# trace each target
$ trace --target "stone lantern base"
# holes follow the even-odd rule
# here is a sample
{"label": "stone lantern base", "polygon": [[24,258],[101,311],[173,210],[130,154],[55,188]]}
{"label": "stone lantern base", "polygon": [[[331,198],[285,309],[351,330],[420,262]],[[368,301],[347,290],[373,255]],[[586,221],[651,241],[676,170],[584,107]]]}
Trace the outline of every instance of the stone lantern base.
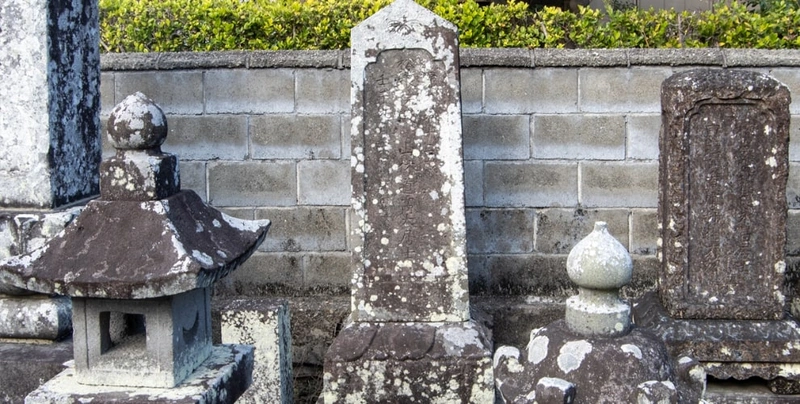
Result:
{"label": "stone lantern base", "polygon": [[88,385],[77,383],[75,375],[75,367],[71,366],[29,394],[25,400],[25,404],[64,403],[90,402],[94,404],[149,403],[180,403],[233,404],[250,385],[253,366],[253,347],[244,345],[218,345],[213,347],[209,358],[193,373],[179,385],[173,388],[150,388]]}

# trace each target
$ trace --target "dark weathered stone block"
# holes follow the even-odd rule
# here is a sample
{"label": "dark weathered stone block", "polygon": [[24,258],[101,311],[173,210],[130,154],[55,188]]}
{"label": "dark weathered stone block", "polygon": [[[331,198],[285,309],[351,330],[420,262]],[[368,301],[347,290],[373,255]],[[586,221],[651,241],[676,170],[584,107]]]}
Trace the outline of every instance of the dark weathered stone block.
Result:
{"label": "dark weathered stone block", "polygon": [[785,300],[783,293],[786,210],[786,187],[788,168],[789,93],[785,86],[765,75],[745,71],[711,70],[694,70],[673,76],[664,82],[662,89],[663,127],[661,137],[659,219],[662,230],[662,265],[660,291],[662,302],[673,318],[782,319]]}

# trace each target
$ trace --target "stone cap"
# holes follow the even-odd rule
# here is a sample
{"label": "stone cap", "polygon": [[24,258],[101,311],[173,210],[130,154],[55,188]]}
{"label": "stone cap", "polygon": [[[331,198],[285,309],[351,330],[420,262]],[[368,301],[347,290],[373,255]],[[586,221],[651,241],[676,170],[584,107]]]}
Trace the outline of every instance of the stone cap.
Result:
{"label": "stone cap", "polygon": [[12,257],[0,264],[0,282],[41,293],[97,298],[130,299],[152,298],[179,294],[197,288],[208,287],[243,263],[263,240],[270,225],[269,220],[249,221],[233,218],[208,206],[193,191],[182,191],[166,199],[153,201],[91,201],[78,218],[43,247],[26,255]]}

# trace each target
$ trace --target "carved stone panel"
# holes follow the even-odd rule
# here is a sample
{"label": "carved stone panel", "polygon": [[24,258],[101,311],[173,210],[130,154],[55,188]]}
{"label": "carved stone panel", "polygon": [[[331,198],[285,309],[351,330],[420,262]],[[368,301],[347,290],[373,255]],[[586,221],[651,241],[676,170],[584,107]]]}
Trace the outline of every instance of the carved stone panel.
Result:
{"label": "carved stone panel", "polygon": [[354,29],[352,73],[353,97],[353,201],[357,222],[353,229],[356,272],[353,293],[353,317],[359,321],[465,321],[468,317],[468,296],[466,267],[460,105],[458,78],[458,53],[455,30],[446,21],[431,17],[427,11],[412,3],[399,2]]}
{"label": "carved stone panel", "polygon": [[661,249],[660,296],[665,307],[673,318],[759,319],[779,319],[783,317],[784,254],[786,210],[785,194],[788,169],[789,92],[783,85],[765,75],[742,71],[712,70],[695,70],[674,75],[664,82],[662,89],[662,130],[660,140],[660,175],[659,220],[662,234]]}

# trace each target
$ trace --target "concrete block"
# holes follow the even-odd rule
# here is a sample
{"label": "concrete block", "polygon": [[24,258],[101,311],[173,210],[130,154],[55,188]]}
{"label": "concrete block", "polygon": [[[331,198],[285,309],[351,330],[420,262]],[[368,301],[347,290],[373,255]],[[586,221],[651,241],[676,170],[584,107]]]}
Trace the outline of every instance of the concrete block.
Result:
{"label": "concrete block", "polygon": [[659,148],[658,141],[661,124],[661,116],[653,114],[651,115],[629,115],[627,118],[626,130],[627,136],[627,157],[630,159],[643,160],[657,160],[659,155]]}
{"label": "concrete block", "polygon": [[800,211],[792,209],[789,209],[787,218],[786,228],[786,254],[790,256],[800,256]]}
{"label": "concrete block", "polygon": [[268,208],[256,209],[255,214],[256,219],[269,219],[272,223],[269,235],[259,248],[260,251],[285,251],[289,252],[310,251],[344,251],[346,247],[347,228],[344,208],[330,208],[297,207],[293,208]]}
{"label": "concrete block", "polygon": [[343,156],[350,156],[352,152],[351,141],[351,118],[349,114],[344,114],[340,117],[341,119],[341,150]]}
{"label": "concrete block", "polygon": [[204,161],[179,161],[180,183],[181,189],[192,190],[198,194],[203,201],[207,201],[206,167],[207,163]]}
{"label": "concrete block", "polygon": [[64,363],[73,359],[73,349],[71,339],[50,344],[11,343],[5,342],[0,343],[0,395],[0,402],[17,404],[24,402],[26,396],[45,382],[64,370]]}
{"label": "concrete block", "polygon": [[231,115],[209,116],[173,116],[169,118],[169,134],[162,147],[163,151],[176,154],[182,160],[211,160],[215,159],[236,160],[242,160],[246,158],[248,152],[247,137],[247,117],[242,115]]}
{"label": "concrete block", "polygon": [[462,113],[478,113],[482,112],[483,106],[483,71],[479,68],[466,68],[460,70],[461,76],[461,91]]}
{"label": "concrete block", "polygon": [[528,253],[533,251],[534,233],[534,211],[530,209],[467,209],[466,214],[467,238],[467,249],[469,253]]}
{"label": "concrete block", "polygon": [[511,69],[495,68],[484,70],[484,112],[492,114],[547,113],[563,113],[578,112],[578,69]]}
{"label": "concrete block", "polygon": [[658,195],[658,163],[581,163],[581,204],[588,207],[656,207]]}
{"label": "concrete block", "polygon": [[566,269],[566,255],[516,254],[509,255],[492,255],[487,258],[487,269],[491,278],[491,290],[493,295],[523,295],[546,296],[569,296],[576,293],[575,287],[569,279]]}
{"label": "concrete block", "polygon": [[484,195],[486,207],[526,207],[575,206],[578,202],[578,175],[577,164],[561,163],[519,163],[487,162],[484,166]]}
{"label": "concrete block", "polygon": [[787,199],[787,204],[790,209],[795,208],[800,208],[800,163],[791,162],[789,165],[789,174],[786,187]]}
{"label": "concrete block", "polygon": [[789,161],[800,161],[800,115],[793,115],[790,120],[790,133],[789,156]]}
{"label": "concrete block", "polygon": [[283,300],[271,299],[248,299],[229,301],[221,310],[221,339],[223,343],[251,345],[255,348],[252,384],[236,402],[244,404],[278,403],[289,404],[293,402],[293,383],[290,323],[290,315],[287,302]]}
{"label": "concrete block", "polygon": [[482,295],[486,295],[490,290],[490,286],[491,278],[486,265],[487,255],[468,255],[468,270],[469,292],[471,296]]}
{"label": "concrete block", "polygon": [[[300,365],[322,367],[325,353],[342,326],[345,319],[350,313],[350,296],[342,296],[323,299],[317,297],[295,298],[291,300],[292,322],[291,326],[293,339],[293,361],[295,369]],[[320,379],[319,387],[321,391],[322,384]]]}
{"label": "concrete block", "polygon": [[620,292],[621,297],[629,300],[638,299],[647,293],[655,290],[657,286],[657,281],[659,276],[660,264],[655,255],[632,255],[633,265],[633,272],[631,282],[622,288]]}
{"label": "concrete block", "polygon": [[672,74],[672,69],[665,67],[632,67],[630,68],[612,68],[608,69],[590,68],[580,70],[580,110],[587,112],[605,113],[614,112],[618,113],[637,112],[660,113],[660,95],[661,83]]}
{"label": "concrete block", "polygon": [[462,119],[464,151],[464,159],[488,159],[503,160],[526,159],[530,158],[530,141],[529,116],[525,115],[464,115]]}
{"label": "concrete block", "polygon": [[631,216],[630,242],[629,251],[631,254],[652,255],[656,255],[657,241],[659,237],[658,222],[658,218],[656,209],[632,209]]}
{"label": "concrete block", "polygon": [[484,206],[483,189],[483,161],[479,160],[477,161],[464,161],[464,170],[465,202],[466,206]]}
{"label": "concrete block", "polygon": [[494,345],[498,347],[504,345],[518,347],[525,347],[530,341],[531,330],[545,326],[557,320],[564,318],[565,307],[562,299],[544,297],[524,296],[489,296],[470,299],[475,301],[474,307],[490,315],[494,323],[493,332]]}
{"label": "concrete block", "polygon": [[207,113],[277,113],[294,111],[294,91],[295,87],[293,70],[289,69],[213,69],[205,72],[205,100]]}
{"label": "concrete block", "polygon": [[629,235],[628,210],[624,209],[568,209],[553,208],[536,210],[536,237],[535,248],[537,252],[547,254],[568,254],[577,243],[591,232],[596,221],[604,221],[608,223],[608,229],[611,235],[627,248]]}
{"label": "concrete block", "polygon": [[305,286],[315,293],[341,295],[349,295],[350,291],[350,282],[352,278],[354,266],[352,262],[352,255],[348,252],[333,252],[335,253],[312,254],[308,254],[304,256],[304,282]]}
{"label": "concrete block", "polygon": [[245,296],[254,297],[283,296],[296,295],[302,288],[303,280],[302,255],[282,253],[266,253],[256,252],[233,273],[217,282],[215,289],[215,296],[220,298],[231,297],[237,298]]}
{"label": "concrete block", "polygon": [[116,84],[115,99],[120,100],[138,91],[143,93],[159,105],[166,114],[203,114],[203,73],[199,71],[148,71],[146,72],[115,72],[115,79]]}
{"label": "concrete block", "polygon": [[585,159],[608,160],[623,160],[625,156],[625,126],[624,117],[620,115],[592,115],[562,114],[560,115],[537,115],[533,117],[532,128],[532,152],[534,158],[547,159]]}
{"label": "concrete block", "polygon": [[257,159],[338,159],[341,155],[341,124],[339,115],[263,115],[250,118],[251,150],[252,158]]}
{"label": "concrete block", "polygon": [[350,165],[349,161],[329,160],[303,160],[298,163],[298,204],[303,205],[328,205],[349,206],[351,193],[350,174]]}
{"label": "concrete block", "polygon": [[284,206],[296,204],[296,168],[294,162],[249,162],[209,162],[208,173],[209,202],[216,206]]}
{"label": "concrete block", "polygon": [[[100,108],[101,106],[100,116],[108,116],[116,104],[115,99],[115,74],[110,72],[102,72],[100,76],[100,95],[101,99]],[[105,132],[101,132],[101,135],[105,135]]]}
{"label": "concrete block", "polygon": [[219,210],[228,215],[233,217],[242,219],[247,220],[254,220],[255,217],[253,208],[220,208]]}
{"label": "concrete block", "polygon": [[313,114],[340,113],[350,112],[350,70],[320,69],[298,69],[295,73],[297,84],[296,94],[297,100],[297,112]]}

